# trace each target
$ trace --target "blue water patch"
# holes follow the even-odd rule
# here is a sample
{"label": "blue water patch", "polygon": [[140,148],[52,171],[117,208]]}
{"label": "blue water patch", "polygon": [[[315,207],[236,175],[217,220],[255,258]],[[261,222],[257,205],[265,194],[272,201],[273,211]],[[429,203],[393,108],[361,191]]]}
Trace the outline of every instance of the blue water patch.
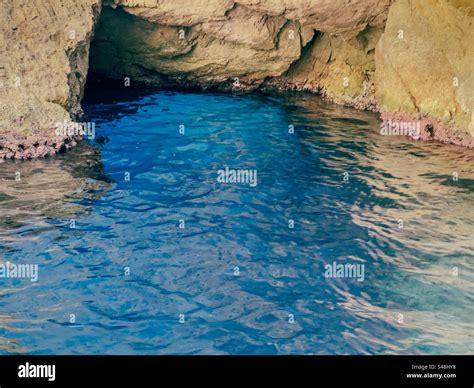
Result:
{"label": "blue water patch", "polygon": [[[89,119],[95,123],[96,136],[108,141],[83,146],[54,160],[0,164],[3,182],[0,191],[3,219],[0,227],[2,262],[38,265],[39,279],[3,278],[0,299],[0,352],[5,353],[58,354],[362,354],[473,353],[474,267],[474,156],[471,151],[456,147],[381,136],[377,115],[329,105],[310,95],[250,96],[167,91],[127,96],[97,92],[84,103]],[[20,168],[24,176],[19,183],[11,177]]]}

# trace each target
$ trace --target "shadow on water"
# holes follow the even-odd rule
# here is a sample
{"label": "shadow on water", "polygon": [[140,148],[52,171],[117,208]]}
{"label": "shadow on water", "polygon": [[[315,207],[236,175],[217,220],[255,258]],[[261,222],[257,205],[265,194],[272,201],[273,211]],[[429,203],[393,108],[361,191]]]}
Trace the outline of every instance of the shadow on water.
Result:
{"label": "shadow on water", "polygon": [[100,151],[86,142],[80,142],[78,146],[65,154],[61,154],[55,157],[28,161],[3,161],[0,165],[0,236],[7,239],[10,230],[34,223],[40,223],[50,219],[66,218],[73,218],[87,212],[87,207],[80,202],[87,200],[92,204],[94,199],[100,198],[110,187],[112,181],[105,171],[100,159]]}

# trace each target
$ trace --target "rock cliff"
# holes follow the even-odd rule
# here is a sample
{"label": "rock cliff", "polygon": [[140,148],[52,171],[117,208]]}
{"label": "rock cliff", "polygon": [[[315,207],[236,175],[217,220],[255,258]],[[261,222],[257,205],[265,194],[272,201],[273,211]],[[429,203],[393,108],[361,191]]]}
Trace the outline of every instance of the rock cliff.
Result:
{"label": "rock cliff", "polygon": [[187,86],[237,91],[260,89],[299,90],[317,93],[336,103],[381,112],[383,118],[395,121],[417,121],[422,123],[422,139],[434,139],[473,147],[474,36],[474,6],[471,0],[130,0],[103,1],[97,0],[38,0],[34,2],[23,0],[1,0],[0,69],[0,158],[25,158],[52,155],[75,144],[75,134],[58,131],[58,124],[81,118],[80,102],[89,70],[95,76],[162,86]]}
{"label": "rock cliff", "polygon": [[100,10],[100,0],[69,1],[65,0],[1,0],[0,15],[0,158],[28,158],[52,155],[75,144],[74,137],[56,131],[57,122],[65,123],[81,114],[80,102],[83,93],[88,67],[89,49],[93,28]]}
{"label": "rock cliff", "polygon": [[385,30],[376,48],[375,57],[375,70],[376,98],[384,117],[405,121],[422,120],[424,129],[423,138],[432,138],[457,144],[473,147],[474,123],[474,2],[470,0],[397,0],[390,9]]}

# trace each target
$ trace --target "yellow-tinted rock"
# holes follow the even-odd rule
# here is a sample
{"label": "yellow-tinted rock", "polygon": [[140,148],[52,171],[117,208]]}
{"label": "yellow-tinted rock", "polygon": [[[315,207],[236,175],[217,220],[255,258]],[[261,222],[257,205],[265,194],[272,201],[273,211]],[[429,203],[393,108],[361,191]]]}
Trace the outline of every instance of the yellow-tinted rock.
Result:
{"label": "yellow-tinted rock", "polygon": [[246,9],[237,7],[227,14],[226,22],[210,22],[194,27],[172,27],[156,23],[144,18],[131,15],[120,9],[111,9],[107,6],[103,11],[91,52],[91,65],[95,72],[114,78],[130,77],[136,80],[160,85],[165,78],[179,84],[192,84],[207,87],[217,85],[221,86],[242,84],[242,87],[256,88],[266,77],[279,76],[288,69],[290,65],[300,57],[302,40],[299,23],[256,14],[250,15]]}
{"label": "yellow-tinted rock", "polygon": [[383,27],[385,20],[387,10],[392,0],[381,0],[377,1],[369,0],[355,0],[351,1],[345,0],[239,0],[238,3],[248,6],[255,10],[272,15],[283,15],[285,18],[298,21],[301,25],[310,27],[321,32],[334,33],[338,33],[354,31],[361,31],[368,25],[379,27]]}
{"label": "yellow-tinted rock", "polygon": [[377,110],[374,92],[373,74],[375,69],[374,64],[374,48],[382,31],[379,28],[368,27],[356,35],[350,33],[335,35],[323,34],[317,37],[314,43],[306,52],[299,61],[298,60],[282,78],[269,81],[270,85],[275,84],[282,89],[287,87],[299,90],[305,90],[320,93],[328,99],[337,103],[356,107],[362,109]]}
{"label": "yellow-tinted rock", "polygon": [[441,122],[445,127],[460,130],[465,129],[474,134],[473,112],[474,96],[474,79],[473,75],[474,51],[472,44],[474,40],[474,22],[472,1],[452,0],[397,0],[390,9],[385,31],[376,48],[376,95],[381,111],[388,112],[410,114],[422,117],[430,117]]}
{"label": "yellow-tinted rock", "polygon": [[7,148],[10,132],[26,135],[43,130],[45,143],[29,153],[27,157],[49,155],[61,148],[60,140],[52,130],[59,121],[70,120],[70,113],[80,113],[80,104],[88,68],[89,44],[94,23],[99,11],[100,0],[83,0],[79,2],[71,0],[17,0],[1,2],[0,15],[0,88],[0,147],[0,158],[11,155],[23,158],[21,150]]}
{"label": "yellow-tinted rock", "polygon": [[[474,138],[467,136],[468,131],[473,135],[474,76],[473,24],[474,4],[472,0],[148,0],[106,0],[92,47],[90,61],[93,72],[103,77],[145,82],[156,85],[214,87],[233,90],[250,90],[258,88],[298,89],[316,92],[337,103],[404,117],[418,117],[435,134],[431,137],[474,147]],[[80,104],[89,67],[89,47],[102,0],[17,0],[13,1],[2,0],[0,17],[0,157],[28,158],[55,154],[61,147],[74,145],[74,140],[54,134],[54,126],[80,114]]]}
{"label": "yellow-tinted rock", "polygon": [[271,17],[280,17],[298,22],[302,25],[324,32],[337,33],[357,30],[361,32],[368,24],[382,27],[385,21],[386,12],[392,0],[250,0],[150,0],[112,0],[108,3],[124,6],[126,11],[160,24],[176,26],[193,26],[198,24],[222,20],[226,20],[227,12],[234,7],[244,6],[257,14],[262,14]]}
{"label": "yellow-tinted rock", "polygon": [[106,2],[109,4],[122,5],[127,12],[162,25],[177,26],[193,26],[197,24],[226,19],[226,12],[234,8],[234,0],[138,0],[115,0]]}

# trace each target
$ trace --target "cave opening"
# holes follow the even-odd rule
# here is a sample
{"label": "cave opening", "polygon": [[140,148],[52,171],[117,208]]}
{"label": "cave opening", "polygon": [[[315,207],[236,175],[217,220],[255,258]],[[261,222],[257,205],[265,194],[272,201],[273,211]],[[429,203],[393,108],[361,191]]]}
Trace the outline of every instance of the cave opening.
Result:
{"label": "cave opening", "polygon": [[[120,7],[104,6],[98,19],[90,46],[89,61],[89,68],[86,85],[86,97],[90,97],[90,89],[101,87],[106,87],[110,89],[122,90],[125,94],[145,92],[158,88],[196,87],[193,83],[178,77],[170,77],[170,62],[176,57],[177,53],[169,52],[172,45],[172,50],[180,49],[180,55],[189,52],[189,41],[180,38],[181,28],[162,26],[126,12]],[[161,62],[165,62],[161,71]]]}
{"label": "cave opening", "polygon": [[[266,36],[265,48],[260,47],[263,43],[241,42],[216,34],[201,31],[199,27],[165,25],[131,13],[118,6],[104,5],[96,24],[90,47],[89,58],[89,67],[85,89],[85,99],[93,98],[92,91],[97,88],[111,89],[113,95],[138,95],[159,89],[197,91],[217,91],[241,93],[257,91],[293,89],[290,79],[294,76],[293,72],[301,62],[311,61],[312,49],[324,34],[316,30],[312,31],[310,40],[303,32],[302,27],[288,20]],[[262,18],[266,23],[271,17]]]}
{"label": "cave opening", "polygon": [[154,92],[158,87],[171,86],[171,83],[166,76],[137,63],[133,59],[139,53],[143,54],[144,48],[137,43],[137,31],[141,30],[144,35],[152,29],[151,23],[145,20],[134,16],[126,12],[120,7],[113,7],[104,5],[98,18],[90,44],[89,57],[89,66],[85,86],[83,102],[88,103],[116,101],[121,102],[131,101]]}

